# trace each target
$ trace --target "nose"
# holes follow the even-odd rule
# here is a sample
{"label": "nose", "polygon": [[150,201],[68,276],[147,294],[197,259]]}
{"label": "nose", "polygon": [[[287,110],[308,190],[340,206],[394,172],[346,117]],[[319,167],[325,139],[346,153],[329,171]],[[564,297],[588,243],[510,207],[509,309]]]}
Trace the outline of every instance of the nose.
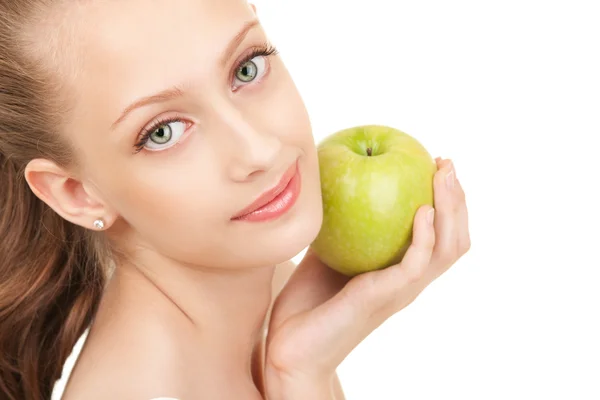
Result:
{"label": "nose", "polygon": [[278,136],[260,127],[260,123],[252,123],[236,109],[231,107],[228,112],[221,113],[220,119],[224,130],[221,135],[222,139],[228,142],[221,148],[224,153],[223,159],[226,163],[226,169],[229,176],[233,181],[242,182],[268,171],[275,166],[283,145]]}

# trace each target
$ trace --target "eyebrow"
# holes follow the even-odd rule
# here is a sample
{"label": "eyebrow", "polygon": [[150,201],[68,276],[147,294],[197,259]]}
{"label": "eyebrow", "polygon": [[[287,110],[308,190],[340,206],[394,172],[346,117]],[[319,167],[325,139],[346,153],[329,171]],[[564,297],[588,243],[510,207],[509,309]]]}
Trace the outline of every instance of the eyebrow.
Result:
{"label": "eyebrow", "polygon": [[[182,96],[184,92],[182,88],[177,86],[174,86],[155,94],[138,99],[124,109],[117,120],[111,125],[111,131],[120,123],[134,110],[154,103],[163,102]],[[259,24],[259,19],[253,19],[246,22],[239,31],[233,38],[219,57],[219,65],[224,66],[252,28]]]}

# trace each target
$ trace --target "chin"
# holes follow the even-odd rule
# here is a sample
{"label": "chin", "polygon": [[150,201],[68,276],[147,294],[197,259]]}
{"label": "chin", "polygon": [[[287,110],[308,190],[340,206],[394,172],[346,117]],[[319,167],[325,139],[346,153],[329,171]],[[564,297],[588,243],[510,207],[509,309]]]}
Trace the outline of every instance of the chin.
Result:
{"label": "chin", "polygon": [[253,239],[247,242],[245,247],[247,251],[245,260],[239,260],[248,267],[258,267],[279,264],[290,260],[299,254],[315,240],[321,228],[323,217],[321,198],[313,191],[311,198],[305,198],[296,206],[299,206],[279,221],[271,226],[260,227],[253,235],[247,235]]}
{"label": "chin", "polygon": [[314,241],[318,234],[320,229],[321,223],[312,223],[307,225],[295,235],[288,238],[279,240],[277,246],[273,246],[273,251],[268,253],[273,257],[271,263],[276,264],[282,263],[290,260],[305,249]]}
{"label": "chin", "polygon": [[279,227],[273,231],[273,235],[269,235],[271,242],[263,244],[263,249],[270,249],[265,252],[271,254],[275,263],[280,263],[288,261],[297,255],[312,243],[316,238],[322,225],[323,219],[323,210],[319,187],[320,183],[318,181],[309,183],[316,183],[314,188],[306,187],[306,195],[298,205],[299,206],[287,221],[283,221]]}

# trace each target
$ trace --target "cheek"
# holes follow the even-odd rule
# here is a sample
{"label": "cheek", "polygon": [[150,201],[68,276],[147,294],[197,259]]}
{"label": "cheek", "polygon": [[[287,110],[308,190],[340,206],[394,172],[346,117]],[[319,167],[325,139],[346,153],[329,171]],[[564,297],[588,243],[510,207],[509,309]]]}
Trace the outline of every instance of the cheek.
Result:
{"label": "cheek", "polygon": [[318,157],[317,148],[315,142],[309,117],[303,101],[293,85],[288,100],[288,110],[287,117],[283,123],[288,124],[286,128],[282,130],[286,135],[285,140],[302,150],[305,159],[304,168],[304,172],[311,188],[318,186],[320,192]]}
{"label": "cheek", "polygon": [[302,98],[291,76],[283,63],[278,58],[273,67],[273,73],[252,103],[254,108],[247,115],[260,115],[262,120],[261,126],[270,132],[276,132],[285,144],[298,147],[309,152],[314,146],[314,141],[309,116]]}
{"label": "cheek", "polygon": [[188,143],[180,148],[163,154],[137,154],[135,160],[128,162],[128,166],[117,171],[113,171],[111,176],[105,175],[103,186],[110,189],[109,200],[140,242],[165,254],[181,260],[189,259],[194,254],[205,254],[210,257],[211,248],[224,230],[229,200],[223,182],[219,180],[219,174],[202,172],[210,170],[209,165],[212,161],[209,154],[203,154],[191,148],[198,144]]}

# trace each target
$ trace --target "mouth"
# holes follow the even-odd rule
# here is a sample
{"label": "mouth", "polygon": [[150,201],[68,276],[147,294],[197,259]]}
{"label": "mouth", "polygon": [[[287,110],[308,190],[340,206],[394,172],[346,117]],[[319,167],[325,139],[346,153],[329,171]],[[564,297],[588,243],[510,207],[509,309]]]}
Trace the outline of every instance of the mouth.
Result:
{"label": "mouth", "polygon": [[274,219],[282,215],[291,209],[299,195],[300,191],[300,176],[297,159],[285,172],[277,184],[257,197],[251,204],[234,215],[230,220],[259,221],[264,221]]}

